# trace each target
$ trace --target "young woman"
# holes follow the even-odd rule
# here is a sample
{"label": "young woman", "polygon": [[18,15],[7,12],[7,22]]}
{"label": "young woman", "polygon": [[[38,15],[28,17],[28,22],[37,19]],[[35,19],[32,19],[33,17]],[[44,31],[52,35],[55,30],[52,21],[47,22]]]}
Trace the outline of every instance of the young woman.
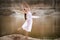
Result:
{"label": "young woman", "polygon": [[24,15],[25,19],[25,23],[22,25],[22,29],[25,30],[26,33],[25,34],[26,37],[24,38],[28,39],[28,35],[30,31],[31,33],[32,25],[32,14],[30,10],[30,8],[28,4],[24,3],[23,6],[25,5],[24,9],[23,10],[25,17]]}

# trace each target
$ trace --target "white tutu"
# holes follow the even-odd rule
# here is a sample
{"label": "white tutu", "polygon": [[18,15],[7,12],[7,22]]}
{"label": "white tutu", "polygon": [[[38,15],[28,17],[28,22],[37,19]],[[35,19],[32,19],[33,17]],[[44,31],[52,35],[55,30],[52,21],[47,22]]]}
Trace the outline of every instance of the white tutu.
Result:
{"label": "white tutu", "polygon": [[27,19],[23,25],[22,24],[22,29],[28,32],[31,32],[32,26],[32,14],[33,13],[29,12],[27,14]]}

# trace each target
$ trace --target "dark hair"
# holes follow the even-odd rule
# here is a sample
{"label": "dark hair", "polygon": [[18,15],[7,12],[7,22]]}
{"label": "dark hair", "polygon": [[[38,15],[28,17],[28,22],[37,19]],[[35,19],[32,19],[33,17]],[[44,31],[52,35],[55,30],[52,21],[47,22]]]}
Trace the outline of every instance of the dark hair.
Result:
{"label": "dark hair", "polygon": [[24,8],[24,10],[25,10],[25,9]]}
{"label": "dark hair", "polygon": [[26,21],[27,17],[26,19],[26,13],[24,15]]}

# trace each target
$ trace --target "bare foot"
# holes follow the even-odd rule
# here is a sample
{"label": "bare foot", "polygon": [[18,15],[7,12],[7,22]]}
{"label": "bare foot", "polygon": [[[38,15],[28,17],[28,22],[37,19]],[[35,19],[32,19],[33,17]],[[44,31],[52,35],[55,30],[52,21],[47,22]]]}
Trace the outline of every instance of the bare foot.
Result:
{"label": "bare foot", "polygon": [[18,28],[17,31],[19,31],[23,28]]}

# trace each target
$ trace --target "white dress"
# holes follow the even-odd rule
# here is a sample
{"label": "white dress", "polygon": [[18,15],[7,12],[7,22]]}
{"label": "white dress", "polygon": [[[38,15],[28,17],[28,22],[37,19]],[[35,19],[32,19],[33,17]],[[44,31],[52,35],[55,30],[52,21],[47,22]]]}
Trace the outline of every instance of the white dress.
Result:
{"label": "white dress", "polygon": [[29,11],[26,16],[27,18],[25,22],[22,26],[22,29],[28,32],[31,32],[32,26],[32,13]]}

